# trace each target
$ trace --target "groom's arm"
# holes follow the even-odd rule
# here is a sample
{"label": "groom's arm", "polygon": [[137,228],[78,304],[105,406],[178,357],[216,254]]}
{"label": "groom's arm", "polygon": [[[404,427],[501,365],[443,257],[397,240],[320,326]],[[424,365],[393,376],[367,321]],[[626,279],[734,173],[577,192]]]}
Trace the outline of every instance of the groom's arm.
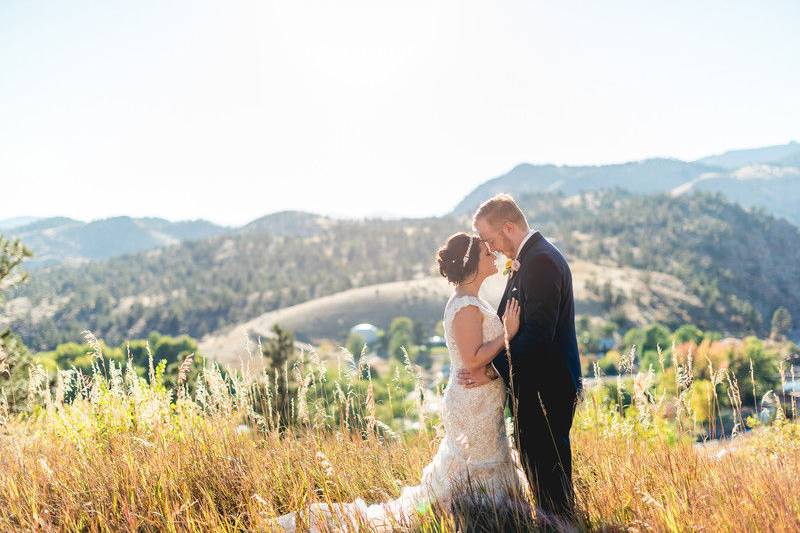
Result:
{"label": "groom's arm", "polygon": [[[547,354],[555,340],[556,328],[561,309],[562,272],[548,255],[540,255],[533,258],[531,264],[522,271],[524,278],[519,286],[521,291],[522,320],[519,331],[509,343],[511,367],[529,367],[536,363],[536,359]],[[501,357],[509,357],[505,350],[501,353]]]}

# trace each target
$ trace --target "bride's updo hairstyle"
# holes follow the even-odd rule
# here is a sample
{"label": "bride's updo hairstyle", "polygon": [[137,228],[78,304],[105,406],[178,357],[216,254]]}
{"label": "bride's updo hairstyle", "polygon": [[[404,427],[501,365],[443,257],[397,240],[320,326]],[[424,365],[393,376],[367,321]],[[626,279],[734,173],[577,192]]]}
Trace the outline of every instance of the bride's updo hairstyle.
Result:
{"label": "bride's updo hairstyle", "polygon": [[[459,284],[477,271],[480,253],[480,238],[461,232],[450,236],[445,244],[437,251],[437,258],[440,274],[453,284]],[[465,258],[469,247],[469,256]]]}

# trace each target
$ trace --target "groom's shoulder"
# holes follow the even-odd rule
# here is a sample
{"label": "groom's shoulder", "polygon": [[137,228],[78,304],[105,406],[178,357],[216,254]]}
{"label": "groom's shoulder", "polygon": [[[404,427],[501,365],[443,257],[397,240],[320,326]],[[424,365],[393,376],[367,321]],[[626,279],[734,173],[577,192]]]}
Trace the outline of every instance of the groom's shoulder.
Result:
{"label": "groom's shoulder", "polygon": [[532,248],[526,259],[532,264],[551,265],[555,267],[559,270],[570,270],[565,257],[557,247],[545,238],[541,238]]}

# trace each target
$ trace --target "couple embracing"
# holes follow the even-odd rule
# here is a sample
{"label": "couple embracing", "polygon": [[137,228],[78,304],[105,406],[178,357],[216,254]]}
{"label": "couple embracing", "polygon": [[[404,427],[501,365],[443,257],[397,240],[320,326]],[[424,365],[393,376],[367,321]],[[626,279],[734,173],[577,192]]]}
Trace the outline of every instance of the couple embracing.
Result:
{"label": "couple embracing", "polygon": [[[512,197],[500,194],[483,203],[474,214],[473,225],[478,235],[461,233],[451,236],[438,252],[439,271],[455,288],[444,309],[444,329],[450,360],[451,378],[444,392],[442,414],[445,435],[431,463],[424,467],[420,484],[403,488],[398,499],[369,505],[361,500],[352,503],[311,505],[306,521],[312,530],[368,524],[370,530],[390,531],[410,525],[419,506],[434,503],[447,508],[465,487],[480,486],[479,492],[493,505],[502,506],[530,489],[543,523],[567,525],[574,520],[574,497],[569,433],[582,384],[575,328],[571,271],[561,252],[530,226]],[[497,311],[478,296],[483,280],[497,272],[496,253],[509,258],[506,269],[507,283]],[[510,443],[505,431],[504,408],[508,402],[514,419],[514,444]],[[284,530],[295,530],[297,518],[294,513],[277,519]]]}

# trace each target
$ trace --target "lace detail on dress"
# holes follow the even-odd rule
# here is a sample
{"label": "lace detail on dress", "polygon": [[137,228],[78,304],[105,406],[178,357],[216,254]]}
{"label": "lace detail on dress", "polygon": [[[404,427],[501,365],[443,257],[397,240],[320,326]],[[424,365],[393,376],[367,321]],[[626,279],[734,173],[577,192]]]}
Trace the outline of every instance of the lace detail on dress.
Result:
{"label": "lace detail on dress", "polygon": [[492,308],[481,299],[471,296],[453,296],[445,309],[444,325],[451,366],[450,371],[451,378],[444,392],[442,418],[445,428],[445,440],[449,440],[455,446],[459,448],[459,458],[465,461],[465,467],[488,466],[493,463],[503,463],[508,459],[508,443],[505,431],[503,413],[505,394],[504,386],[501,380],[495,380],[483,386],[470,389],[461,386],[453,378],[464,364],[455,341],[452,324],[457,313],[466,306],[474,305],[483,313],[482,336],[484,342],[494,339],[503,333],[502,323]]}
{"label": "lace detail on dress", "polygon": [[[331,506],[324,504],[312,505],[309,510],[312,515],[312,531],[346,529],[355,529],[359,520],[368,523],[370,531],[393,531],[399,526],[408,526],[413,522],[418,508],[434,501],[446,507],[465,485],[480,486],[485,496],[495,503],[505,503],[510,491],[524,491],[525,478],[512,451],[505,429],[503,413],[505,401],[505,390],[502,380],[498,379],[480,387],[468,389],[459,385],[453,377],[463,365],[452,330],[452,322],[457,312],[470,304],[478,307],[483,313],[482,336],[484,343],[503,334],[502,322],[493,309],[484,301],[476,297],[453,295],[446,305],[443,319],[446,341],[450,357],[450,379],[443,395],[442,419],[445,435],[432,461],[423,470],[420,485],[403,488],[399,497],[390,501],[369,505],[360,499],[355,502]],[[278,522],[287,531],[295,531],[295,515],[279,517]]]}

